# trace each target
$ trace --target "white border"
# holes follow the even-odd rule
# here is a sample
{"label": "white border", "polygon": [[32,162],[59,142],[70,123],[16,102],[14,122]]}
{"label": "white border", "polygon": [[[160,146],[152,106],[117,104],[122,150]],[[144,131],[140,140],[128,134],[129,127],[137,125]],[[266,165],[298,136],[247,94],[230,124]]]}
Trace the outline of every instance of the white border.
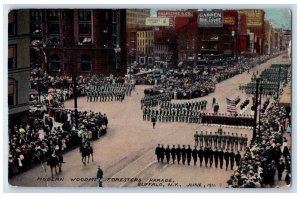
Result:
{"label": "white border", "polygon": [[[241,1],[236,0],[230,1],[215,0],[211,2],[206,1],[202,2],[198,0],[183,0],[185,1],[175,0],[170,1],[162,0],[151,0],[144,2],[139,1],[138,0],[139,5],[135,4],[137,1],[131,0],[126,0],[126,2],[118,0],[111,0],[107,3],[100,5],[94,5],[101,2],[94,0],[87,0],[83,1],[75,0],[71,1],[73,5],[68,5],[66,1],[58,0],[45,1],[37,0],[27,0],[25,5],[23,0],[4,0],[0,9],[0,12],[4,19],[2,23],[0,23],[1,33],[0,43],[3,43],[0,51],[4,51],[0,56],[3,61],[2,65],[6,65],[6,60],[2,58],[7,56],[7,34],[4,38],[3,29],[7,23],[5,15],[8,7],[30,8],[35,7],[56,8],[54,7],[67,8],[90,7],[105,7],[109,8],[114,7],[124,8],[125,7],[148,8],[174,8],[179,7],[181,8],[194,6],[186,4],[193,4],[198,7],[203,6],[204,8],[219,7],[221,3],[223,8],[239,8],[248,6],[262,8],[262,4],[267,4],[271,2],[264,0]],[[293,84],[292,82],[293,90],[293,106],[292,110],[293,114],[293,142],[299,141],[299,135],[295,136],[298,129],[296,122],[299,109],[296,102],[297,101],[298,91],[296,91],[296,85],[300,81],[295,78],[299,73],[297,66],[297,57],[299,53],[297,49],[299,45],[296,35],[299,30],[299,26],[297,26],[297,9],[299,5],[297,0],[284,0],[286,1],[273,0],[271,7],[281,8],[286,6],[291,7],[286,4],[295,4],[292,12],[293,23],[292,27],[293,43],[293,47],[292,51],[293,57]],[[157,190],[144,190],[105,189],[104,192],[164,192],[202,192],[200,193],[209,192],[205,195],[218,195],[214,192],[218,192],[225,196],[241,196],[241,192],[243,193],[248,192],[242,196],[249,196],[258,195],[258,192],[263,192],[260,190],[231,190],[227,189],[209,190]],[[6,146],[7,140],[7,134],[5,135],[7,129],[7,101],[7,69],[2,66],[0,72],[3,73],[3,80],[1,80],[3,91],[1,91],[3,95],[0,96],[0,101],[2,104],[2,109],[6,110],[6,112],[0,114],[1,121],[4,140],[1,147],[3,157],[1,157],[1,165],[4,164],[3,158],[7,158],[7,150]],[[93,192],[83,188],[79,188],[56,189],[58,188],[48,189],[43,188],[35,189],[29,188],[25,189],[24,188],[13,190],[13,192],[81,192]],[[268,195],[272,196],[283,195],[294,196],[298,193],[288,194],[283,194],[283,192],[287,190],[265,189],[264,196]],[[292,182],[298,185],[294,187],[299,189],[299,181],[294,178],[300,177],[298,169],[296,174],[294,170]],[[12,192],[7,190],[7,181],[2,175],[1,180],[4,184],[5,192]],[[296,159],[296,150],[298,150],[297,144],[293,143],[293,158]],[[4,169],[0,167],[0,174],[7,174],[7,165],[3,165]],[[3,10],[4,4],[19,4],[21,5],[8,6],[6,5],[5,10]],[[297,168],[295,159],[292,163],[293,170]],[[23,196],[34,196],[28,193],[21,195]],[[124,195],[140,195],[136,193],[132,194],[127,193]],[[43,196],[52,195],[54,194],[42,194]],[[195,193],[187,195],[200,195]],[[142,194],[148,196],[153,194]],[[276,192],[271,194],[266,192]],[[83,194],[74,194],[78,196]],[[285,6],[281,4],[285,2]],[[254,194],[250,192],[256,192]],[[163,194],[164,196],[169,194]]]}

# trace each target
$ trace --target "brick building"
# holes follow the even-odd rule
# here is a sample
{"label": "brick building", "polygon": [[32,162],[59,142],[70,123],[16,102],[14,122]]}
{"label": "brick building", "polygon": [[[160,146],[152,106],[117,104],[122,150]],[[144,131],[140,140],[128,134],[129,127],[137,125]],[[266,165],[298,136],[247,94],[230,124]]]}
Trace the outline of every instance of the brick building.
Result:
{"label": "brick building", "polygon": [[109,74],[124,75],[126,71],[126,13],[125,9],[117,10],[119,9],[37,9],[30,11],[31,20],[32,64],[42,63],[45,71],[54,75],[65,74],[69,75],[75,72],[81,75],[96,74],[111,75]]}
{"label": "brick building", "polygon": [[8,59],[7,63],[8,73],[8,100],[9,118],[9,122],[10,126],[21,123],[24,119],[24,122],[28,116],[29,107],[30,73],[30,14],[29,10],[11,10],[8,15]]}

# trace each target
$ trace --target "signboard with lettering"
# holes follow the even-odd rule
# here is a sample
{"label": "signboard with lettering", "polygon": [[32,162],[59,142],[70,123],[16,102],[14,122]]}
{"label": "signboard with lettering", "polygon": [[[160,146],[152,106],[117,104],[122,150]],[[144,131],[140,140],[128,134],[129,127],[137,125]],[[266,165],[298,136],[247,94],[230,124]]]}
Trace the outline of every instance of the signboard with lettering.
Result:
{"label": "signboard with lettering", "polygon": [[221,10],[216,10],[212,11],[200,11],[198,15],[198,26],[201,27],[223,27],[223,11]]}
{"label": "signboard with lettering", "polygon": [[238,10],[238,14],[241,15],[246,15],[246,21],[247,27],[262,27],[264,18],[263,15],[264,17],[263,12],[263,10]]}
{"label": "signboard with lettering", "polygon": [[224,25],[228,25],[233,26],[235,25],[235,17],[233,16],[224,16]]}
{"label": "signboard with lettering", "polygon": [[169,18],[165,17],[147,17],[146,20],[145,25],[148,26],[169,26]]}
{"label": "signboard with lettering", "polygon": [[193,11],[172,11],[164,10],[161,10],[157,11],[157,16],[160,17],[193,17]]}

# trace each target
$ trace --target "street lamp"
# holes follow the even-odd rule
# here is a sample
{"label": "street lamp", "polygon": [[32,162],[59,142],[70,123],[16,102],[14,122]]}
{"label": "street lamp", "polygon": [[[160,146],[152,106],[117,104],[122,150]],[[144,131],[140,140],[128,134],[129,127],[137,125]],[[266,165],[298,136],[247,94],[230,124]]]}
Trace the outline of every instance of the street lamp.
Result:
{"label": "street lamp", "polygon": [[260,78],[257,78],[256,81],[256,92],[255,103],[254,108],[255,106],[253,125],[253,129],[252,144],[255,141],[256,137],[256,133],[257,119],[257,115],[258,99],[258,94],[259,90]]}

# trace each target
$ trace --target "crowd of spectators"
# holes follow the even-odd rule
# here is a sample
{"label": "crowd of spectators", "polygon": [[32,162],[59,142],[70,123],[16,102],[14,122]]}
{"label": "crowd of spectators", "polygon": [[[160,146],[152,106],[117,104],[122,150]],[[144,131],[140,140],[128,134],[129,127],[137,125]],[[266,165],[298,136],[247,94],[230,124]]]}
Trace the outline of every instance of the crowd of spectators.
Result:
{"label": "crowd of spectators", "polygon": [[233,187],[256,188],[263,187],[267,185],[274,185],[275,175],[277,171],[278,179],[280,181],[285,170],[285,178],[286,184],[290,184],[291,180],[291,156],[287,142],[283,135],[284,130],[282,126],[286,118],[290,114],[285,114],[285,109],[279,106],[277,102],[271,104],[271,106],[268,111],[268,114],[261,119],[260,132],[257,133],[254,140],[246,151],[237,170],[233,174],[228,181],[228,187]]}

